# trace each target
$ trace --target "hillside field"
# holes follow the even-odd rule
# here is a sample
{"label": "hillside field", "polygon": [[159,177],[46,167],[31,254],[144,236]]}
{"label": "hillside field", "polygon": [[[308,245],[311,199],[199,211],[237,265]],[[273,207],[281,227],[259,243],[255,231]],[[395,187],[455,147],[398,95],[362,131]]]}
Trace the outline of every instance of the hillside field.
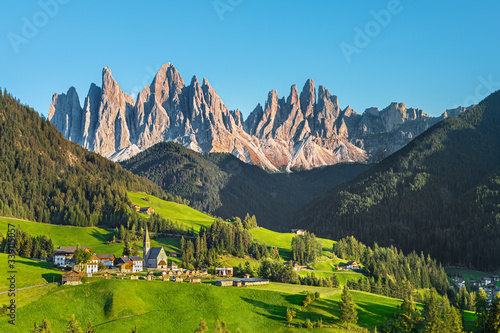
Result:
{"label": "hillside field", "polygon": [[[212,330],[216,320],[224,320],[233,333],[238,327],[244,332],[287,332],[296,330],[285,327],[286,308],[294,308],[298,314],[293,323],[303,323],[307,317],[312,321],[322,318],[324,325],[335,324],[339,314],[337,305],[340,298],[340,290],[315,287],[279,284],[275,283],[265,286],[242,288],[223,288],[214,286],[182,284],[158,281],[102,280],[75,287],[59,286],[45,291],[37,297],[18,308],[16,325],[13,330],[6,320],[0,320],[0,332],[26,332],[33,327],[33,321],[41,322],[46,315],[54,331],[60,332],[64,330],[70,315],[74,313],[79,321],[85,323],[90,320],[99,332],[129,332],[136,324],[142,332],[194,332],[201,318],[205,319]],[[359,315],[358,326],[369,327],[383,322],[391,318],[401,301],[381,296],[359,292],[353,292]],[[301,311],[301,303],[307,291],[312,292],[319,291],[323,297],[309,305],[305,311]],[[332,332],[332,329],[315,329],[315,332]]]}
{"label": "hillside field", "polygon": [[[147,195],[144,193],[128,192],[128,195],[134,205],[138,205],[142,207],[152,207],[155,209],[155,213],[162,215],[166,219],[170,219],[175,222],[183,223],[189,227],[189,229],[194,228],[196,234],[199,230],[201,226],[206,227],[210,225],[214,222],[215,218],[198,211],[188,206],[169,201],[166,201],[151,195]],[[145,200],[146,196],[150,201]]]}
{"label": "hillside field", "polygon": [[[88,246],[95,253],[112,253],[120,257],[124,248],[124,243],[106,244],[111,240],[113,235],[113,231],[96,227],[78,227],[62,225],[54,225],[9,218],[4,217],[0,217],[0,230],[7,230],[9,223],[15,225],[16,229],[19,225],[23,231],[30,232],[33,236],[38,235],[47,235],[52,239],[55,249],[59,246],[75,246],[79,244],[82,246]],[[151,247],[163,246],[166,252],[180,252],[180,238],[161,238],[161,239],[151,239]],[[139,247],[142,252],[142,240],[135,241]]]}

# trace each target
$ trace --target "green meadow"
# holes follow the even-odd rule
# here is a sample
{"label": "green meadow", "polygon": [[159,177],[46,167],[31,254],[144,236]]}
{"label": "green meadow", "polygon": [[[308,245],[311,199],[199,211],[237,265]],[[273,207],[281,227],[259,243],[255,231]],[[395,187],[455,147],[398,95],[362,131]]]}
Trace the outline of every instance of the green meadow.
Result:
{"label": "green meadow", "polygon": [[[52,240],[55,248],[59,246],[77,246],[75,245],[88,246],[95,253],[112,253],[120,257],[124,248],[124,243],[120,243],[108,244],[107,242],[113,239],[113,231],[96,227],[80,227],[55,225],[40,223],[23,220],[0,217],[0,230],[7,232],[8,224],[12,224],[33,235],[48,235]],[[156,247],[163,246],[167,253],[172,252],[180,252],[180,238],[162,238],[151,240],[151,246]],[[142,251],[142,240],[135,241]]]}
{"label": "green meadow", "polygon": [[[100,280],[92,283],[72,287],[68,286],[53,287],[18,308],[15,327],[9,326],[6,320],[0,320],[0,332],[26,332],[33,327],[35,321],[40,322],[47,317],[54,331],[59,332],[64,331],[71,314],[75,314],[77,320],[85,324],[89,319],[99,332],[128,332],[136,325],[142,332],[193,332],[197,327],[201,318],[205,319],[212,330],[216,320],[224,320],[233,333],[238,327],[243,332],[288,332],[298,330],[286,327],[285,315],[287,308],[294,308],[298,313],[292,324],[303,324],[307,318],[313,321],[321,319],[325,325],[335,325],[339,316],[338,305],[341,290],[316,287],[291,285],[272,283],[266,286],[243,288],[229,287],[225,288],[208,285],[192,285],[185,283],[164,282],[160,281]],[[387,297],[352,291],[359,315],[358,326],[369,327],[380,324],[392,317],[401,301]],[[302,312],[301,305],[305,293],[318,291],[322,294],[320,299],[312,303]],[[327,332],[338,331],[330,328],[315,329],[315,332]]]}
{"label": "green meadow", "polygon": [[336,275],[339,282],[341,286],[344,286],[347,282],[349,280],[354,281],[358,281],[359,279],[363,277],[363,275],[359,273],[349,271],[341,272],[332,272],[318,271],[304,270],[300,270],[302,271],[298,271],[298,275],[304,277],[308,274],[311,275],[313,272],[316,278],[317,277],[328,278],[334,275]]}
{"label": "green meadow", "polygon": [[[151,195],[147,195],[144,193],[128,192],[128,195],[134,205],[138,205],[142,207],[152,207],[155,209],[155,213],[162,215],[166,219],[170,219],[175,222],[183,223],[189,227],[189,228],[194,227],[195,233],[199,230],[201,226],[206,227],[210,225],[214,222],[214,218],[185,205],[163,200]],[[147,200],[144,198],[150,198]]]}

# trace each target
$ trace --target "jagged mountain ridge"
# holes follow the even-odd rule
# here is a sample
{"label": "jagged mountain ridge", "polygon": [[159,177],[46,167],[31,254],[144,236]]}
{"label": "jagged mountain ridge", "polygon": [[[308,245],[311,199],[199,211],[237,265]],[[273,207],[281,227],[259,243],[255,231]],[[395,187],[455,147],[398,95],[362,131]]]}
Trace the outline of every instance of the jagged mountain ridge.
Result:
{"label": "jagged mountain ridge", "polygon": [[412,139],[451,113],[458,114],[462,109],[449,110],[440,117],[430,117],[418,109],[408,108],[403,103],[393,103],[381,111],[375,108],[368,109],[360,116],[348,106],[342,110],[339,105],[337,96],[332,95],[325,87],[319,86],[317,99],[315,84],[310,78],[299,95],[296,84],[292,86],[288,98],[279,98],[276,90],[271,91],[264,106],[258,105],[244,122],[240,110],[230,111],[205,78],[201,85],[195,75],[187,86],[176,68],[169,63],[160,68],[150,85],[143,88],[135,99],[123,92],[107,66],[102,71],[102,88],[92,83],[82,109],[76,89],[71,87],[66,94],[54,94],[49,111],[49,119],[65,137],[114,161],[123,161],[159,142],[174,141],[198,152],[224,152],[231,153],[243,161],[274,171],[284,167],[289,171],[293,167],[309,168],[349,161],[364,162],[376,162],[405,146]]}

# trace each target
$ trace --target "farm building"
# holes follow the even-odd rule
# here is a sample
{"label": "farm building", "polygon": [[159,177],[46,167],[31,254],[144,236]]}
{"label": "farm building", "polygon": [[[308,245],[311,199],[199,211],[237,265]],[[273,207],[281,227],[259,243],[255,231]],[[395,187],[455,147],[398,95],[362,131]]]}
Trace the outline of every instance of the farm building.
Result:
{"label": "farm building", "polygon": [[217,286],[222,287],[226,287],[233,286],[233,280],[218,280],[217,282]]}
{"label": "farm building", "polygon": [[149,272],[151,273],[148,273],[147,278],[148,281],[153,281],[155,279],[154,276],[153,272]]}
{"label": "farm building", "polygon": [[62,279],[61,284],[66,285],[78,285],[82,283],[81,280],[81,273],[72,270],[62,275]]}
{"label": "farm building", "polygon": [[359,269],[359,263],[358,263],[355,261],[348,261],[343,268],[346,270],[354,270]]}
{"label": "farm building", "polygon": [[132,205],[128,207],[130,207],[130,208],[138,212],[140,211],[141,207],[138,205]]}
{"label": "farm building", "polygon": [[114,261],[115,259],[115,255],[113,254],[96,254],[96,256],[99,260],[99,263],[109,268],[109,267],[113,266]]}
{"label": "farm building", "polygon": [[177,276],[175,277],[174,278],[174,282],[178,282],[182,283],[183,281],[183,277]]}
{"label": "farm building", "polygon": [[224,262],[223,262],[215,269],[216,273],[216,275],[221,276],[232,276],[233,274],[233,267],[228,264]]}
{"label": "farm building", "polygon": [[116,266],[120,269],[120,272],[127,273],[134,273],[139,272],[143,270],[143,259],[139,256],[133,256],[127,257],[123,256],[119,258]]}
{"label": "farm building", "polygon": [[269,280],[267,279],[255,278],[252,278],[248,279],[242,279],[242,285],[245,286],[249,286],[264,285],[269,284]]}
{"label": "farm building", "polygon": [[244,286],[252,286],[269,284],[269,280],[267,279],[255,278],[250,278],[248,279],[234,279],[218,280],[217,282],[217,286],[225,287],[232,286],[237,286],[235,287]]}
{"label": "farm building", "polygon": [[139,210],[140,213],[142,213],[150,215],[154,213],[154,208],[152,207],[141,207]]}
{"label": "farm building", "polygon": [[168,269],[174,271],[180,270],[179,269],[178,265],[174,262],[172,262],[168,265]]}
{"label": "farm building", "polygon": [[303,229],[291,229],[291,233],[303,236],[305,235],[305,230]]}
{"label": "farm building", "polygon": [[190,277],[189,279],[189,283],[197,284],[201,284],[201,277]]}
{"label": "farm building", "polygon": [[138,276],[136,275],[131,275],[130,278],[132,280],[138,280]]}

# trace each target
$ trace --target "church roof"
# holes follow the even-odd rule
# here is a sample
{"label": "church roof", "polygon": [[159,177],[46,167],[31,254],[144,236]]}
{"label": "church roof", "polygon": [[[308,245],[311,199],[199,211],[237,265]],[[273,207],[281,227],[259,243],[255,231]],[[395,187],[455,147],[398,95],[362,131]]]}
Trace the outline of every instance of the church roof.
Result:
{"label": "church roof", "polygon": [[149,259],[156,259],[159,255],[163,249],[162,247],[155,247],[150,249],[148,256]]}

